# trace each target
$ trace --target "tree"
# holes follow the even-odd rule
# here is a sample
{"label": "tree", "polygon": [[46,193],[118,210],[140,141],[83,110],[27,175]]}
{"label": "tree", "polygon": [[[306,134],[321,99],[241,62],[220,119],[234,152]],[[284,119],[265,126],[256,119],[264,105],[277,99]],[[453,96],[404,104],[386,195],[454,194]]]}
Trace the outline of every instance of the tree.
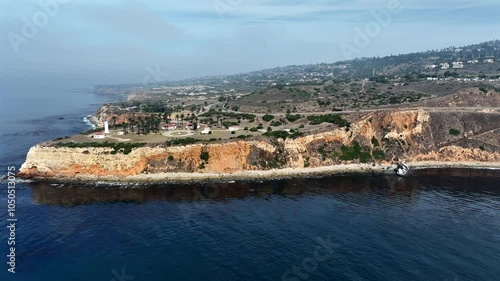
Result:
{"label": "tree", "polygon": [[134,119],[133,118],[129,118],[128,121],[130,128],[131,132],[134,133],[134,127],[136,123]]}
{"label": "tree", "polygon": [[194,132],[195,131],[198,129],[198,125],[199,121],[198,116],[195,116],[195,121],[193,125]]}
{"label": "tree", "polygon": [[217,119],[217,127],[220,127],[220,121],[221,115],[219,114],[218,113],[216,117]]}
{"label": "tree", "polygon": [[185,128],[184,127],[183,124],[185,116],[184,113],[181,113],[180,117],[181,119],[181,129]]}
{"label": "tree", "polygon": [[112,121],[113,129],[117,129],[116,128],[117,117],[114,115],[111,119]]}

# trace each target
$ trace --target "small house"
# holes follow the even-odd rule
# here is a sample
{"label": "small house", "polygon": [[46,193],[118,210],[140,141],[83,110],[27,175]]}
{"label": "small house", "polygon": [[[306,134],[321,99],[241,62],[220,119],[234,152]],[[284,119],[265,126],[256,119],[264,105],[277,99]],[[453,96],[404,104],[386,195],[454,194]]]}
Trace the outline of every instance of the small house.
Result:
{"label": "small house", "polygon": [[441,70],[442,69],[449,69],[450,67],[449,63],[440,63]]}
{"label": "small house", "polygon": [[177,125],[175,124],[167,124],[163,126],[163,129],[166,130],[170,131],[175,130],[177,129]]}
{"label": "small house", "polygon": [[211,130],[209,127],[205,127],[200,133],[206,135],[206,134],[210,134]]}
{"label": "small house", "polygon": [[96,132],[95,134],[94,132],[93,138],[96,139],[104,139],[105,137],[105,136],[104,132]]}

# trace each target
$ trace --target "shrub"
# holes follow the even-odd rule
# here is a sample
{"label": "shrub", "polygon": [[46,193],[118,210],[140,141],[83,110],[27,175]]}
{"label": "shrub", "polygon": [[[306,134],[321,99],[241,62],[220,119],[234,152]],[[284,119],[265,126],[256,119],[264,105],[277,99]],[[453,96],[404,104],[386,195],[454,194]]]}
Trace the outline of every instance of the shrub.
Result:
{"label": "shrub", "polygon": [[255,119],[256,116],[252,114],[238,113],[229,112],[225,112],[219,111],[211,110],[209,111],[204,113],[198,116],[202,117],[206,117],[219,116],[233,118],[239,119],[243,119],[250,120]]}
{"label": "shrub", "polygon": [[276,117],[273,115],[267,114],[263,116],[262,119],[267,122],[268,122],[274,119]]}
{"label": "shrub", "polygon": [[200,159],[206,162],[210,161],[209,160],[209,152],[201,152],[200,157]]}
{"label": "shrub", "polygon": [[282,125],[283,125],[283,123],[279,121],[274,121],[270,123],[271,126],[278,127]]}
{"label": "shrub", "polygon": [[375,150],[377,151],[373,151],[373,157],[378,160],[381,160],[385,158],[385,154],[384,152],[380,150]]}
{"label": "shrub", "polygon": [[287,114],[286,117],[286,119],[290,122],[294,122],[298,120],[302,117],[300,114],[294,114],[296,115],[291,114]]}
{"label": "shrub", "polygon": [[173,156],[171,154],[168,158],[169,161],[174,161],[175,160]]}
{"label": "shrub", "polygon": [[304,167],[306,168],[310,166],[310,159],[308,156],[304,162]]}
{"label": "shrub", "polygon": [[452,128],[449,130],[449,134],[453,136],[458,136],[460,135],[460,131],[456,129]]}
{"label": "shrub", "polygon": [[326,159],[328,156],[328,155],[326,151],[326,145],[323,145],[318,148],[318,152],[321,154],[322,158],[322,159]]}
{"label": "shrub", "polygon": [[264,136],[271,137],[279,138],[283,139],[290,138],[294,138],[298,137],[302,135],[302,133],[298,132],[296,132],[292,134],[288,133],[289,132],[278,130],[280,131],[269,131],[263,134]]}
{"label": "shrub", "polygon": [[103,131],[103,128],[94,128],[96,129],[91,129],[80,133],[80,134],[85,135],[89,134]]}
{"label": "shrub", "polygon": [[309,116],[306,118],[310,121],[310,125],[318,125],[324,123],[330,123],[338,125],[340,127],[345,127],[349,128],[350,127],[350,123],[344,119],[338,114],[329,114],[327,115],[313,116]]}
{"label": "shrub", "polygon": [[342,154],[340,157],[341,160],[348,161],[359,159],[361,163],[367,163],[371,160],[371,156],[370,152],[366,151],[363,151],[361,146],[359,142],[355,141],[352,147],[349,147],[344,145],[343,144],[341,148]]}
{"label": "shrub", "polygon": [[132,149],[139,147],[141,147],[145,145],[145,143],[112,143],[105,141],[107,142],[92,142],[76,143],[72,142],[68,143],[58,143],[54,145],[57,147],[82,148],[94,147],[99,148],[113,148],[112,154],[117,154],[118,152],[122,153],[126,155],[130,153],[131,153]]}
{"label": "shrub", "polygon": [[379,147],[380,145],[378,139],[373,136],[371,140],[371,142],[374,146],[375,147]]}
{"label": "shrub", "polygon": [[166,142],[166,144],[171,146],[178,145],[186,145],[193,144],[199,141],[199,140],[192,138],[186,138],[182,139],[176,139],[169,141]]}

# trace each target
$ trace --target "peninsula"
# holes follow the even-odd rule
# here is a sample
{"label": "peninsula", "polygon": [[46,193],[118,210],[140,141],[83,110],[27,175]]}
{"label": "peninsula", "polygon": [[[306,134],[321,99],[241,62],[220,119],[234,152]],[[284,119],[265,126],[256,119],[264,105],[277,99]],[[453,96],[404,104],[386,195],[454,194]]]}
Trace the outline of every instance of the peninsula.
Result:
{"label": "peninsula", "polygon": [[126,101],[104,105],[88,119],[98,128],[78,135],[65,137],[39,144],[31,148],[18,174],[23,178],[60,182],[74,181],[145,182],[176,182],[214,180],[262,179],[319,175],[337,173],[392,173],[396,163],[403,162],[413,168],[452,167],[500,168],[500,63],[493,57],[482,60],[459,61],[461,57],[500,47],[500,41],[491,41],[473,46],[412,54],[305,66],[292,66],[237,75],[209,77],[172,82],[159,82],[151,85],[97,86],[94,91],[104,94],[120,94],[128,96]]}

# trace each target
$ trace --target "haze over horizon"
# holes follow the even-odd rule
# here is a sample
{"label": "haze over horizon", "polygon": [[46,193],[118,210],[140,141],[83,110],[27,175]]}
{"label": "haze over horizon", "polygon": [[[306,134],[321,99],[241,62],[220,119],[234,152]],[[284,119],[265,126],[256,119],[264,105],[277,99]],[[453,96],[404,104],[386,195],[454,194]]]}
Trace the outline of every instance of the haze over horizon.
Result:
{"label": "haze over horizon", "polygon": [[17,82],[65,83],[80,87],[103,83],[112,84],[142,82],[150,70],[159,69],[167,81],[199,76],[239,73],[286,65],[331,62],[348,59],[341,46],[354,45],[357,29],[365,30],[368,24],[376,22],[373,14],[396,5],[399,12],[392,13],[384,26],[374,31],[367,44],[358,47],[355,57],[399,54],[473,44],[499,38],[500,20],[495,14],[500,8],[500,4],[489,1],[433,1],[389,0],[381,1],[359,0],[352,1],[260,0],[253,1],[237,0],[189,0],[178,3],[168,3],[164,1],[136,1],[114,0],[105,3],[95,0],[90,1],[66,0],[55,4],[54,0],[32,1],[0,0],[0,50],[0,84]]}

